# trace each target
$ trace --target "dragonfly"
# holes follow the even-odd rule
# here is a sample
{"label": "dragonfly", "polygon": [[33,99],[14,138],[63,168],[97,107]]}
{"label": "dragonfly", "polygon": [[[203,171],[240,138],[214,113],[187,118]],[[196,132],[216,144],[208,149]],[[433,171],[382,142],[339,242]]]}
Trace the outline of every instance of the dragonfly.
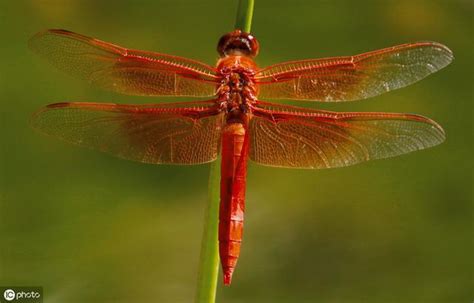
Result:
{"label": "dragonfly", "polygon": [[256,65],[255,58],[259,51],[259,42],[252,34],[236,30],[221,36],[217,48],[219,58],[215,67],[187,58],[153,52],[130,49],[64,30],[52,29],[35,34],[29,41],[30,48],[58,68],[102,88],[127,95],[150,96],[200,97],[201,101],[131,105],[104,103],[66,102],[50,104],[35,113],[32,118],[33,127],[46,134],[80,146],[99,150],[122,158],[146,163],[187,165],[202,164],[221,159],[221,173],[218,240],[224,285],[230,285],[241,249],[244,217],[247,167],[249,160],[262,165],[287,168],[320,169],[342,167],[374,159],[387,158],[434,146],[444,141],[445,134],[441,126],[431,119],[415,114],[372,112],[333,112],[267,102],[268,99],[285,99],[324,102],[337,102],[364,99],[407,86],[447,66],[454,58],[449,48],[436,42],[422,42],[410,43],[350,56],[284,62],[261,68]]}

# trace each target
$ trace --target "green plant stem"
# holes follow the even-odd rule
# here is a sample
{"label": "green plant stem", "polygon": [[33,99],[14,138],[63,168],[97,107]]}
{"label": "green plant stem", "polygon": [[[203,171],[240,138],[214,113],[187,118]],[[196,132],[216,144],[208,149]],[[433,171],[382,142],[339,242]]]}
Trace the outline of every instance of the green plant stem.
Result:
{"label": "green plant stem", "polygon": [[[218,240],[218,234],[220,191],[220,157],[210,165],[210,169],[208,195],[208,205],[206,211],[201,247],[197,285],[195,300],[196,303],[215,303],[217,284],[219,269]],[[239,0],[235,29],[240,29],[245,32],[250,32],[253,12],[254,0]]]}
{"label": "green plant stem", "polygon": [[250,33],[251,29],[251,25],[252,19],[253,14],[254,0],[239,0],[235,26],[235,29],[239,29],[245,32]]}
{"label": "green plant stem", "polygon": [[219,268],[218,241],[218,220],[220,196],[220,157],[210,165],[209,185],[208,192],[208,205],[206,210],[203,235],[202,238],[199,269],[195,302],[198,303],[211,303],[215,302],[216,293]]}

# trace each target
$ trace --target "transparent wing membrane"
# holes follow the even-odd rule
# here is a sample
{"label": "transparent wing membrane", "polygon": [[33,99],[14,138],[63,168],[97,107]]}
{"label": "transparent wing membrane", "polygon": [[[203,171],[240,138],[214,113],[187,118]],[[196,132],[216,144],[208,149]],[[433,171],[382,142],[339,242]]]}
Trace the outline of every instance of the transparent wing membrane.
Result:
{"label": "transparent wing membrane", "polygon": [[32,118],[32,126],[42,132],[80,146],[96,149],[126,159],[155,164],[197,164],[209,162],[215,160],[219,151],[223,116],[215,106],[213,101],[208,102],[187,102],[185,107],[180,104],[150,105],[125,105],[94,103],[59,103],[50,105],[37,112]]}
{"label": "transparent wing membrane", "polygon": [[296,61],[283,63],[270,66],[259,71],[256,76],[260,91],[259,98],[312,100],[325,102],[348,101],[363,99],[378,95],[388,91],[400,88],[416,82],[446,66],[453,60],[453,54],[446,46],[433,42],[418,42],[420,43],[405,44],[362,54],[355,56]]}
{"label": "transparent wing membrane", "polygon": [[41,56],[45,58],[58,68],[67,72],[72,75],[77,76],[105,89],[131,95],[160,96],[191,96],[202,97],[215,95],[218,80],[215,74],[216,70],[212,67],[196,61],[184,58],[162,54],[128,49],[78,34],[63,30],[49,30],[39,33],[30,39],[29,44],[30,48]]}
{"label": "transparent wing membrane", "polygon": [[417,115],[389,113],[340,113],[303,109],[266,103],[261,103],[260,107],[255,109],[249,126],[251,139],[250,148],[250,158],[257,163],[271,166],[301,168],[328,168],[348,166],[365,161],[390,157],[434,146],[444,141],[445,137],[444,132],[440,126],[430,119]]}

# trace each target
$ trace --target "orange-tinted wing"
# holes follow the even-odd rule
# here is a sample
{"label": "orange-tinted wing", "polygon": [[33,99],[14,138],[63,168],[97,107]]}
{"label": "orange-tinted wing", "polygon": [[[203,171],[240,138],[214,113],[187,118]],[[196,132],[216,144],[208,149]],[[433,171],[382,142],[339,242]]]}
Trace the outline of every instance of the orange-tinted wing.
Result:
{"label": "orange-tinted wing", "polygon": [[33,127],[46,134],[61,138],[66,141],[77,145],[99,150],[126,159],[155,164],[198,164],[213,161],[217,157],[219,150],[223,116],[213,102],[206,101],[202,102],[190,102],[175,104],[147,105],[126,105],[95,103],[62,103],[52,104],[37,112],[32,118]]}
{"label": "orange-tinted wing", "polygon": [[329,102],[358,100],[378,95],[388,91],[407,86],[435,72],[449,64],[453,59],[453,54],[446,46],[433,42],[421,42],[410,44],[405,44],[362,54],[355,56],[297,61],[283,63],[270,66],[259,71],[255,76],[260,87],[259,97],[263,98],[307,100]]}
{"label": "orange-tinted wing", "polygon": [[162,54],[128,49],[95,39],[78,34],[63,30],[49,30],[39,33],[31,38],[29,44],[31,49],[48,60],[58,68],[88,81],[103,88],[124,94],[152,96],[196,96],[200,97],[215,95],[216,87],[219,81],[215,75],[215,69],[205,64],[189,59]]}
{"label": "orange-tinted wing", "polygon": [[435,122],[422,116],[408,114],[386,113],[339,113],[304,109],[295,107],[277,105],[269,103],[260,103],[253,111],[253,115],[249,127],[251,140],[250,145],[250,158],[257,163],[270,166],[301,168],[329,168],[347,166],[368,160],[386,158],[430,147],[441,143],[445,138],[444,130]]}

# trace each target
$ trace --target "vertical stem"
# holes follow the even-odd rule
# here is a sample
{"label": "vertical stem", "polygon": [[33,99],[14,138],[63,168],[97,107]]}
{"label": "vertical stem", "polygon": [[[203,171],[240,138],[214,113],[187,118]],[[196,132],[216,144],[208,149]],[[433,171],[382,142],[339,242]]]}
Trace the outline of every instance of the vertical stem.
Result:
{"label": "vertical stem", "polygon": [[[219,266],[218,243],[218,232],[220,192],[220,156],[211,165],[210,169],[208,195],[208,204],[205,217],[204,228],[202,239],[198,275],[197,286],[195,298],[196,303],[215,303]],[[240,29],[245,32],[250,32],[253,12],[254,0],[239,0],[235,29]]]}
{"label": "vertical stem", "polygon": [[251,25],[252,19],[253,14],[254,0],[239,0],[238,9],[236,18],[235,29],[240,29],[244,32],[250,33],[251,29]]}
{"label": "vertical stem", "polygon": [[208,194],[208,204],[205,216],[204,229],[202,238],[199,269],[196,294],[195,299],[195,303],[211,303],[215,302],[216,293],[219,268],[218,241],[218,220],[220,196],[220,155],[210,166]]}

